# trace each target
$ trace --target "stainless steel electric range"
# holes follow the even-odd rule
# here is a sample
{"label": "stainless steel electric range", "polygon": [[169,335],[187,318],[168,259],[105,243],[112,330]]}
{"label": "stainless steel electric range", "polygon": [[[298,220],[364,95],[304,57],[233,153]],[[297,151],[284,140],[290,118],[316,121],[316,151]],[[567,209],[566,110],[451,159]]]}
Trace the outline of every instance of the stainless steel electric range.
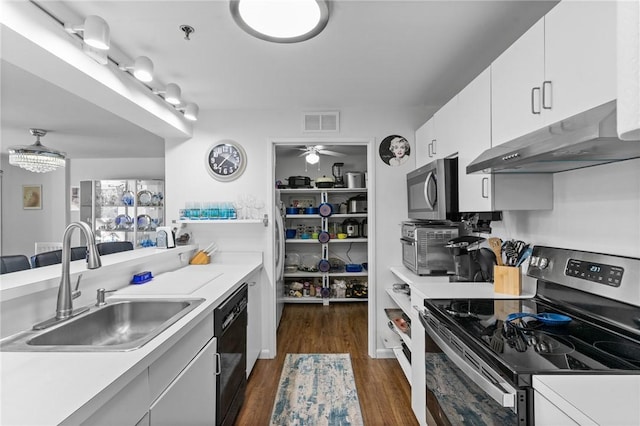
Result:
{"label": "stainless steel electric range", "polygon": [[[527,273],[537,280],[537,294],[531,299],[426,299],[420,318],[426,330],[426,356],[427,408],[437,424],[500,424],[534,425],[535,421],[532,375],[616,374],[640,374],[640,259],[540,246],[535,246]],[[564,324],[549,324],[543,313],[561,314],[569,317]],[[509,314],[522,312],[533,315],[510,320]]]}

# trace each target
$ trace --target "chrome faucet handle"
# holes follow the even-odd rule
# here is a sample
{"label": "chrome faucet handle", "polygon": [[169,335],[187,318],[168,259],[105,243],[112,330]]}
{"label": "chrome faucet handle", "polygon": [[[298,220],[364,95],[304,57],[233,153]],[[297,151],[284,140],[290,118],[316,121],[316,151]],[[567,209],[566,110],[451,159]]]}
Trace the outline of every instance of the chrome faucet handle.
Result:
{"label": "chrome faucet handle", "polygon": [[72,300],[78,298],[82,293],[79,289],[80,282],[82,277],[82,275],[81,273],[78,277],[76,284],[76,286],[74,290],[71,294]]}
{"label": "chrome faucet handle", "polygon": [[103,288],[99,288],[98,290],[97,288],[97,300],[95,306],[102,306],[106,305],[105,296],[106,293],[109,293],[117,291],[116,289],[111,290],[107,290]]}

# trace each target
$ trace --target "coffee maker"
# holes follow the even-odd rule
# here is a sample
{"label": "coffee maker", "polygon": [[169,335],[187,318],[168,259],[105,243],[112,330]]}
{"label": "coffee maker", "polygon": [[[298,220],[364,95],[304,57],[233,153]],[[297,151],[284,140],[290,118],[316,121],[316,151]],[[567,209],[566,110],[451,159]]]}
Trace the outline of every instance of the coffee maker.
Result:
{"label": "coffee maker", "polygon": [[336,188],[343,188],[345,187],[344,182],[343,171],[344,163],[342,162],[338,162],[333,164],[332,169],[332,173],[335,179],[334,186]]}
{"label": "coffee maker", "polygon": [[484,258],[484,254],[479,246],[481,242],[486,239],[479,237],[466,235],[455,238],[449,241],[446,246],[452,255],[454,260],[455,274],[455,281],[472,282],[479,282],[488,281],[492,272],[493,265],[489,268],[488,264],[489,260]]}

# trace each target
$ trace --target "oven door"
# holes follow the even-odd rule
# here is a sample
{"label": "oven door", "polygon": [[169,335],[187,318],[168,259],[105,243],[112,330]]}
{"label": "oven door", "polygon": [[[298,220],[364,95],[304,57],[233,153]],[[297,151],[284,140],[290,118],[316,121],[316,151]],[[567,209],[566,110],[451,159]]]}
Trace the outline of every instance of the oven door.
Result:
{"label": "oven door", "polygon": [[526,389],[516,389],[495,372],[463,343],[452,334],[450,330],[427,312],[420,312],[420,320],[425,328],[426,409],[436,425],[526,425],[533,424],[528,419],[526,403],[528,399]]}
{"label": "oven door", "polygon": [[418,264],[417,243],[413,240],[406,238],[401,238],[402,251],[402,255],[403,265],[416,274],[418,274]]}

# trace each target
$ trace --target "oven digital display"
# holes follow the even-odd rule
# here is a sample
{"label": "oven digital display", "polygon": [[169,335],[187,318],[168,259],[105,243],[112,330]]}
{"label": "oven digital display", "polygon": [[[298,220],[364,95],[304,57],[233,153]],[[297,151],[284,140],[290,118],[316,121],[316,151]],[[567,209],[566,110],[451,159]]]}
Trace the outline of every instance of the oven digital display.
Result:
{"label": "oven digital display", "polygon": [[621,283],[624,271],[624,268],[616,266],[583,261],[574,259],[570,259],[565,270],[565,275],[587,280],[590,281],[615,287],[619,287]]}

